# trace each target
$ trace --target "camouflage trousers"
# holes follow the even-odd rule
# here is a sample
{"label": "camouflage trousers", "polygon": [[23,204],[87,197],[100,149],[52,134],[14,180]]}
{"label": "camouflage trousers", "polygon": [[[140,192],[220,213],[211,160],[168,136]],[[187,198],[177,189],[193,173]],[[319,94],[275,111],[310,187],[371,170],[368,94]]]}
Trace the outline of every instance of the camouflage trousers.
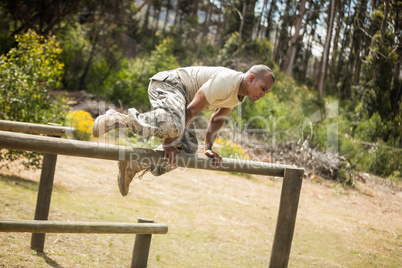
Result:
{"label": "camouflage trousers", "polygon": [[158,74],[152,77],[148,89],[149,100],[152,106],[152,111],[143,113],[139,113],[134,109],[128,109],[130,121],[129,119],[128,127],[135,133],[147,138],[154,136],[162,139],[171,138],[177,138],[173,141],[172,146],[177,148],[183,152],[188,153],[196,153],[198,146],[194,123],[185,128],[185,112],[188,102],[185,92],[185,87],[178,76],[174,71],[166,71]]}

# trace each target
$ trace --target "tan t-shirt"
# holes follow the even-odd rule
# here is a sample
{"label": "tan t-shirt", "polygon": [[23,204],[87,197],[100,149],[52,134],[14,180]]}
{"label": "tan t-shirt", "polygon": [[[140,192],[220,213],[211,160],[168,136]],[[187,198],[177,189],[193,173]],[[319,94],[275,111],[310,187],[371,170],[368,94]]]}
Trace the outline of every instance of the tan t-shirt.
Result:
{"label": "tan t-shirt", "polygon": [[191,102],[198,90],[202,88],[209,105],[206,109],[225,108],[232,108],[244,101],[244,97],[240,102],[238,98],[238,92],[241,81],[243,80],[244,74],[224,67],[211,67],[196,66],[190,67],[180,68],[176,70],[179,76],[186,88],[188,101]]}

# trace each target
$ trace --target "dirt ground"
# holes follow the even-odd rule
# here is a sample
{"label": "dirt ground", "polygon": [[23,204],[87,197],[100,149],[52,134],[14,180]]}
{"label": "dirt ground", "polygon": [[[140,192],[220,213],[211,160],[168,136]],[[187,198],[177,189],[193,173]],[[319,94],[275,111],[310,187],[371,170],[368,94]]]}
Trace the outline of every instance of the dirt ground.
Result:
{"label": "dirt ground", "polygon": [[[184,169],[180,168],[160,177],[154,177],[148,173],[142,180],[133,181],[128,197],[121,197],[116,184],[117,166],[115,161],[58,156],[50,216],[50,220],[136,222],[139,217],[150,218],[169,225],[168,235],[153,235],[148,267],[268,267],[276,223],[282,179],[263,176],[242,176],[220,172]],[[354,188],[345,188],[334,182],[324,181],[314,176],[303,181],[295,231],[288,267],[399,267],[402,262],[402,212],[402,192],[400,187],[382,184],[367,174],[361,174],[365,182],[358,180]],[[30,235],[22,233],[0,233],[0,267],[130,267],[134,235],[99,235],[47,234],[44,254],[39,254],[29,249]],[[0,170],[0,219],[33,219],[40,171],[25,171],[16,166],[9,170]]]}

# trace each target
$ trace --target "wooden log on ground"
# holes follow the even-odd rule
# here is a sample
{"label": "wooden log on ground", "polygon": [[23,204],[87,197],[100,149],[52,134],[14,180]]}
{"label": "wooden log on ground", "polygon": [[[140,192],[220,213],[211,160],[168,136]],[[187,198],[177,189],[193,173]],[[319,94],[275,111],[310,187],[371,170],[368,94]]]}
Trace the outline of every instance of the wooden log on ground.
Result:
{"label": "wooden log on ground", "polygon": [[[143,165],[151,164],[160,166],[164,164],[163,155],[163,151],[158,151],[150,149],[136,148],[106,144],[99,142],[87,142],[68,139],[61,139],[49,137],[10,132],[4,131],[0,131],[0,148],[30,151],[45,153],[56,154],[103,159],[114,160],[125,160],[136,161]],[[205,156],[181,153],[178,157],[177,166],[181,167],[222,171],[244,173],[283,177],[285,168],[292,167],[287,165],[281,165],[269,163],[224,158],[220,167],[215,167],[212,161]]]}
{"label": "wooden log on ground", "polygon": [[73,222],[59,221],[37,220],[0,220],[0,232],[19,232],[42,233],[95,233],[104,234],[108,233],[121,234],[165,234],[168,232],[168,228],[166,224],[158,223],[130,223],[108,222]]}
{"label": "wooden log on ground", "polygon": [[0,130],[7,131],[16,132],[20,132],[32,134],[40,134],[52,136],[73,136],[75,130],[74,128],[66,127],[58,125],[49,125],[30,123],[23,122],[19,122],[4,120],[0,120]]}

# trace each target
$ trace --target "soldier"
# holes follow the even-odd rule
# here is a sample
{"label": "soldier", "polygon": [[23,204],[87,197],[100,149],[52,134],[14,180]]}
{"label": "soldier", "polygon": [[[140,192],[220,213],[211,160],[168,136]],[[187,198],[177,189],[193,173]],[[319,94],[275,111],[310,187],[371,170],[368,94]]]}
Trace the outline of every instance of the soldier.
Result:
{"label": "soldier", "polygon": [[130,184],[136,174],[141,175],[148,171],[157,177],[171,170],[176,161],[178,152],[194,153],[198,150],[198,145],[193,121],[203,109],[214,109],[207,128],[204,153],[209,157],[214,158],[214,165],[219,167],[223,159],[212,148],[214,142],[218,132],[224,123],[226,118],[234,107],[242,103],[247,95],[252,102],[265,96],[265,94],[271,91],[275,81],[275,77],[271,69],[264,65],[255,65],[245,73],[239,72],[223,67],[205,67],[199,66],[180,68],[159,73],[150,78],[148,93],[153,110],[145,113],[140,113],[134,108],[128,109],[128,115],[111,110],[95,119],[93,130],[94,138],[115,128],[129,128],[133,133],[147,138],[154,136],[163,139],[162,147],[167,165],[151,165],[144,167],[135,162],[127,160],[119,161],[119,168],[118,183],[120,191],[123,196],[128,194]]}

